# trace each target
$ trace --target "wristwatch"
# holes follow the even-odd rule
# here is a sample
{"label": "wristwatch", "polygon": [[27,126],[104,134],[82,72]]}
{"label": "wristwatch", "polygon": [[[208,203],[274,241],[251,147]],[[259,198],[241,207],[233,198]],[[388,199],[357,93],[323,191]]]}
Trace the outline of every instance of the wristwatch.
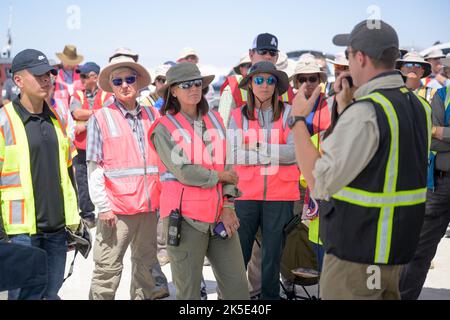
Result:
{"label": "wristwatch", "polygon": [[290,129],[294,129],[293,128],[297,122],[302,121],[306,123],[306,118],[302,116],[293,116],[288,119],[288,125]]}

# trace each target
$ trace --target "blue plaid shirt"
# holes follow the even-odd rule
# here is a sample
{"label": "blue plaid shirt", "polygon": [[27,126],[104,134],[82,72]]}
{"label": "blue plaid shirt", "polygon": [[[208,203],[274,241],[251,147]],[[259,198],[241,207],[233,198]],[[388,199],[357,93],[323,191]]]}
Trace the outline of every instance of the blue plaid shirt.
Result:
{"label": "blue plaid shirt", "polygon": [[[92,161],[101,164],[103,160],[103,139],[101,131],[97,120],[95,116],[89,119],[87,127],[87,138],[86,161]],[[136,115],[127,110],[116,98],[114,103],[119,109],[127,120],[133,132],[135,138],[138,143],[141,153],[144,154],[145,150],[145,143],[144,130],[142,122],[142,114],[140,105],[137,106],[136,111]]]}

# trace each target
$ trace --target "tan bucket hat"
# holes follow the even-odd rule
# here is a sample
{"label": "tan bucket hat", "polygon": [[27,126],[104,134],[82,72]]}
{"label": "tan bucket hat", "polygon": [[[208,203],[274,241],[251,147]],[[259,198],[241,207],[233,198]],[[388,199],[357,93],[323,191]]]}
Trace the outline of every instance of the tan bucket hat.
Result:
{"label": "tan bucket hat", "polygon": [[236,65],[233,69],[235,73],[240,75],[240,72],[239,67],[244,64],[250,63],[251,65],[251,60],[248,52],[244,54],[243,54],[240,59],[239,64]]}
{"label": "tan bucket hat", "polygon": [[320,66],[317,62],[310,60],[302,60],[304,61],[299,61],[296,66],[294,73],[290,79],[290,81],[293,81],[295,86],[297,86],[295,79],[296,75],[309,74],[319,74],[321,82],[325,83],[326,81],[327,83],[327,76],[326,72],[322,71],[321,67]]}
{"label": "tan bucket hat", "polygon": [[194,64],[190,62],[184,62],[176,65],[172,67],[167,71],[166,76],[166,84],[157,92],[160,97],[166,97],[170,87],[175,84],[193,80],[202,79],[203,81],[203,89],[209,87],[215,77],[214,75],[203,76],[200,71],[198,67]]}
{"label": "tan bucket hat", "polygon": [[396,69],[400,70],[402,66],[406,63],[416,63],[422,65],[425,71],[423,77],[421,78],[425,78],[429,76],[432,72],[432,68],[430,63],[426,62],[422,56],[418,53],[413,51],[408,53],[402,58],[404,59],[398,59],[396,63]]}
{"label": "tan bucket hat", "polygon": [[328,59],[327,57],[326,61],[334,65],[349,66],[349,62],[346,58],[345,55],[346,54],[342,52],[335,54],[335,60]]}
{"label": "tan bucket hat", "polygon": [[432,51],[424,57],[425,60],[432,59],[446,58],[442,50],[438,49]]}
{"label": "tan bucket hat", "polygon": [[155,82],[158,77],[166,77],[166,75],[169,69],[170,69],[170,65],[160,65],[155,69],[154,78],[152,84],[155,85]]}
{"label": "tan bucket hat", "polygon": [[446,67],[450,67],[450,53],[448,54],[447,54],[446,58],[442,59],[441,61],[445,68]]}
{"label": "tan bucket hat", "polygon": [[110,82],[110,77],[112,72],[116,69],[124,67],[128,67],[136,72],[138,77],[137,79],[138,89],[140,90],[144,88],[149,86],[151,82],[151,77],[148,71],[140,64],[135,62],[133,58],[128,56],[118,56],[113,58],[109,64],[100,72],[99,79],[99,85],[102,90],[112,93],[113,91]]}
{"label": "tan bucket hat", "polygon": [[183,48],[179,54],[177,61],[184,59],[189,56],[196,56],[197,58],[199,57],[195,50],[194,49],[190,47],[185,47],[187,48]]}
{"label": "tan bucket hat", "polygon": [[63,64],[73,66],[79,65],[84,59],[83,55],[78,55],[76,46],[72,45],[66,45],[62,53],[56,53],[56,55],[60,60]]}

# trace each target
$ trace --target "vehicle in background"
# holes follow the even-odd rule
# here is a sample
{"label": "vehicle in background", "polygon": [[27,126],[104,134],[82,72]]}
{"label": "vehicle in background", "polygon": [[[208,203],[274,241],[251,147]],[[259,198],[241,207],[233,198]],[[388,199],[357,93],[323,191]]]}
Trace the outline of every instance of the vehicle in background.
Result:
{"label": "vehicle in background", "polygon": [[425,56],[431,52],[438,49],[442,50],[445,55],[449,54],[450,52],[450,42],[449,42],[441,44],[442,43],[440,43],[424,50],[419,53],[423,56]]}
{"label": "vehicle in background", "polygon": [[3,105],[2,99],[3,93],[3,85],[7,79],[8,78],[12,76],[10,74],[12,59],[8,58],[0,58],[0,93],[1,91],[2,95],[0,95],[0,106]]}

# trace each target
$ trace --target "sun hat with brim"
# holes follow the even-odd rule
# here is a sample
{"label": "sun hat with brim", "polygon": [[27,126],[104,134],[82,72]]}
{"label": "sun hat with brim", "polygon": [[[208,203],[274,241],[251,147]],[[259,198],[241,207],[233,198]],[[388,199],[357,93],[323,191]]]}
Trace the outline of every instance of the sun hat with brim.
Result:
{"label": "sun hat with brim", "polygon": [[171,66],[169,65],[159,65],[155,70],[154,76],[155,76],[153,80],[152,85],[155,85],[155,82],[158,77],[162,77],[166,78],[166,75]]}
{"label": "sun hat with brim", "polygon": [[335,59],[334,60],[330,59],[327,58],[326,61],[334,65],[349,66],[349,61],[346,59],[345,54],[346,53],[339,53],[335,55]]}
{"label": "sun hat with brim", "polygon": [[450,53],[448,54],[447,54],[446,58],[442,59],[441,62],[444,66],[445,67],[450,67]]}
{"label": "sun hat with brim", "polygon": [[137,73],[137,82],[139,90],[149,86],[151,82],[151,77],[148,71],[140,64],[135,62],[133,58],[126,56],[119,56],[112,59],[108,66],[107,66],[100,72],[99,79],[99,85],[102,90],[112,93],[113,91],[110,82],[110,77],[113,71],[119,68],[129,68],[133,70]]}
{"label": "sun hat with brim", "polygon": [[416,63],[421,65],[425,69],[424,74],[422,78],[425,78],[429,76],[432,72],[432,68],[430,63],[426,62],[422,56],[419,53],[415,52],[409,52],[402,58],[404,59],[398,59],[396,63],[396,69],[400,70],[402,66],[406,63]]}
{"label": "sun hat with brim", "polygon": [[187,58],[189,56],[196,56],[198,59],[198,55],[194,49],[189,47],[185,47],[187,48],[183,48],[179,54],[177,61]]}
{"label": "sun hat with brim", "polygon": [[443,52],[442,50],[438,49],[432,51],[423,58],[426,60],[430,59],[434,59],[445,58],[446,57]]}
{"label": "sun hat with brim", "polygon": [[275,65],[268,61],[260,61],[252,66],[249,71],[246,77],[242,79],[239,85],[240,89],[248,89],[248,85],[255,74],[267,73],[272,75],[277,78],[277,83],[276,85],[278,89],[278,94],[281,95],[287,91],[289,87],[289,80],[287,74],[284,72],[276,69]]}
{"label": "sun hat with brim", "polygon": [[293,76],[288,80],[295,82],[294,83],[294,85],[297,86],[295,79],[298,75],[307,74],[319,74],[321,82],[323,82],[323,83],[327,81],[327,76],[326,72],[322,71],[321,66],[314,61],[301,61],[297,63]]}
{"label": "sun hat with brim", "polygon": [[84,59],[83,55],[78,55],[76,46],[72,45],[66,45],[62,53],[56,53],[56,55],[60,60],[63,64],[73,66],[79,65]]}
{"label": "sun hat with brim", "polygon": [[245,53],[241,58],[238,65],[236,65],[233,69],[235,73],[240,75],[241,74],[240,69],[239,69],[241,65],[249,63],[250,64],[251,64],[251,60],[249,54],[247,53]]}
{"label": "sun hat with brim", "polygon": [[202,79],[203,83],[203,89],[209,87],[215,77],[214,75],[203,76],[200,71],[198,67],[194,64],[190,62],[182,62],[172,67],[167,71],[166,76],[166,84],[162,87],[157,92],[160,97],[166,97],[170,87],[176,84],[189,81],[194,80]]}

